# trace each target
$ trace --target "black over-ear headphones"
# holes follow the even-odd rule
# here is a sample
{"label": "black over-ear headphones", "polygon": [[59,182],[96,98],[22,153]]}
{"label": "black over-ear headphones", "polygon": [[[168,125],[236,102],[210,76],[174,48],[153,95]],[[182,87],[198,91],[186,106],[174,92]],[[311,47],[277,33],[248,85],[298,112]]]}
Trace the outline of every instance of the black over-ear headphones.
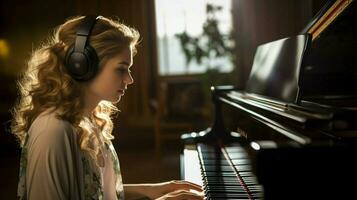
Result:
{"label": "black over-ear headphones", "polygon": [[95,76],[99,66],[98,67],[99,62],[97,54],[95,50],[89,43],[89,38],[92,30],[97,20],[101,18],[101,16],[95,16],[91,15],[85,17],[79,27],[77,31],[76,36],[75,43],[69,47],[66,53],[65,60],[65,66],[68,72],[72,78],[78,81],[85,81],[89,80]]}

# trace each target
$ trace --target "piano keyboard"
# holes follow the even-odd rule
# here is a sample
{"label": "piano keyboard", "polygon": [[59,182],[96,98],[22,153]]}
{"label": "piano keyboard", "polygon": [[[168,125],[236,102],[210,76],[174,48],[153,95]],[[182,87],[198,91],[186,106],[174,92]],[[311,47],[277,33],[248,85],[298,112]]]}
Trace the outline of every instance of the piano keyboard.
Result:
{"label": "piano keyboard", "polygon": [[185,148],[184,155],[184,179],[202,185],[207,199],[223,200],[224,199],[233,199],[237,200],[242,199],[263,199],[263,188],[258,182],[252,171],[252,167],[248,156],[245,150],[237,144],[226,146],[217,146],[199,143],[192,148]]}

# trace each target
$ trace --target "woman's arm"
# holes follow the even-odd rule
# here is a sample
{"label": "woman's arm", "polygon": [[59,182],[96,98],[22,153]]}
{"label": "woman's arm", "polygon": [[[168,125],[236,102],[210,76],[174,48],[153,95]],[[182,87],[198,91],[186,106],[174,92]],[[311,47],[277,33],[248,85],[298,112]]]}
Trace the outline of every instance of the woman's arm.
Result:
{"label": "woman's arm", "polygon": [[149,199],[146,195],[146,192],[144,191],[148,190],[148,188],[150,184],[124,184],[125,199],[127,200],[142,199],[148,198]]}
{"label": "woman's arm", "polygon": [[127,200],[138,199],[156,199],[160,200],[169,199],[203,199],[202,191],[201,186],[195,184],[187,181],[170,181],[168,182],[157,183],[151,184],[124,184],[124,189]]}
{"label": "woman's arm", "polygon": [[41,120],[34,125],[29,134],[30,134],[27,148],[28,152],[26,175],[26,183],[27,199],[31,200],[44,199],[58,200],[75,199],[81,199],[78,187],[77,189],[78,182],[73,154],[73,145],[76,144],[71,136],[73,133],[69,127],[58,121],[48,120]]}

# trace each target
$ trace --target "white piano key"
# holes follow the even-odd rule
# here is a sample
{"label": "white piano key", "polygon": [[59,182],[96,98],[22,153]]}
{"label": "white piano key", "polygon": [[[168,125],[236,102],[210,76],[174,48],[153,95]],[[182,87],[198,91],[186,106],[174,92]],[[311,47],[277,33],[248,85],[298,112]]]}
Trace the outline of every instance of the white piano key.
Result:
{"label": "white piano key", "polygon": [[197,150],[196,149],[186,148],[184,150],[184,174],[184,180],[186,180],[197,184],[202,186],[203,184],[201,173],[200,164]]}

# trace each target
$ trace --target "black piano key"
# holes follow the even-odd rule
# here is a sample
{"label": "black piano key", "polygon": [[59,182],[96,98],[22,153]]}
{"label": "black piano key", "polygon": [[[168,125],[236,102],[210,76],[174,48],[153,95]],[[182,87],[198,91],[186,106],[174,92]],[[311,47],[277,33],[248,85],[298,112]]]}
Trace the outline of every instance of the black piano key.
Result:
{"label": "black piano key", "polygon": [[243,181],[246,182],[256,182],[257,183],[258,182],[256,178],[254,177],[242,177]]}
{"label": "black piano key", "polygon": [[212,153],[219,152],[222,150],[220,149],[204,149],[200,148],[202,149],[198,150],[199,153]]}
{"label": "black piano key", "polygon": [[263,193],[262,190],[249,190],[249,192],[243,189],[207,189],[207,191],[206,189],[204,193],[207,197],[207,194],[212,193],[225,193],[230,194],[241,193],[239,194],[245,193],[243,194],[248,194],[248,193],[257,197],[262,196]]}
{"label": "black piano key", "polygon": [[[201,168],[202,175],[207,174],[212,174],[217,175],[222,174],[222,175],[226,174],[230,174],[235,173],[233,174],[237,175],[235,171],[231,170],[230,172],[229,170],[223,171],[218,170],[220,169],[216,170],[205,170]],[[239,176],[242,177],[255,177],[253,173],[249,170],[245,171],[244,169],[243,171],[239,172]],[[245,169],[250,169],[248,168],[242,168]]]}
{"label": "black piano key", "polygon": [[[241,186],[241,183],[239,182],[223,182],[213,181],[215,182],[204,183],[203,187],[206,188],[206,187],[223,186]],[[245,183],[246,187],[254,189],[254,186],[259,185],[255,183]],[[256,187],[259,188],[261,187]]]}
{"label": "black piano key", "polygon": [[262,191],[255,190],[251,191],[249,189],[249,192],[243,189],[241,190],[236,190],[232,189],[222,190],[209,189],[204,192],[205,196],[209,196],[207,195],[211,193],[215,193],[232,194],[248,194],[248,193],[250,194],[258,197],[262,195]]}
{"label": "black piano key", "polygon": [[[229,167],[230,163],[224,158],[223,158],[219,160],[213,159],[206,159],[202,161],[201,160],[201,164],[208,165],[221,165],[226,166],[228,165]],[[240,159],[233,159],[231,160],[233,165],[250,165],[251,163],[252,162],[248,159],[244,158]]]}
{"label": "black piano key", "polygon": [[[263,192],[259,192],[249,193],[249,195],[251,198],[248,197],[248,193],[246,192],[236,193],[222,192],[218,191],[220,192],[208,192],[204,194],[205,197],[213,199],[232,198],[239,198],[256,199],[263,199],[264,195],[264,193]],[[213,194],[215,195],[210,195]],[[222,195],[219,195],[220,194]],[[224,194],[226,195],[223,195]]]}
{"label": "black piano key", "polygon": [[213,172],[217,171],[224,172],[230,172],[234,170],[232,167],[233,166],[202,166],[202,169],[205,171],[209,171]]}
{"label": "black piano key", "polygon": [[205,187],[203,188],[206,189],[243,189],[243,187],[239,185],[210,185],[212,184],[208,185]]}
{"label": "black piano key", "polygon": [[261,190],[260,192],[252,193],[251,192],[251,196],[254,198],[252,199],[263,199],[264,195],[264,194]]}
{"label": "black piano key", "polygon": [[231,159],[231,160],[234,166],[235,165],[250,164],[251,164],[250,160],[248,159]]}
{"label": "black piano key", "polygon": [[[209,181],[218,181],[231,182],[238,181],[239,183],[239,178],[235,176],[236,177],[232,177],[226,176],[228,177],[220,176],[211,176],[213,177],[208,176],[203,178]],[[248,178],[247,176],[246,178]]]}
{"label": "black piano key", "polygon": [[246,153],[246,150],[243,148],[227,148],[226,146],[225,150],[226,150],[228,154],[235,153]]}
{"label": "black piano key", "polygon": [[203,144],[197,144],[197,150],[200,152],[218,152],[222,149],[220,147],[216,146],[207,145]]}
{"label": "black piano key", "polygon": [[[218,160],[212,159],[207,159],[200,162],[201,165],[207,165],[222,166],[231,166],[231,165],[227,160],[222,158],[223,159]],[[246,162],[244,161],[238,161],[241,162]],[[234,163],[233,165],[235,165]]]}
{"label": "black piano key", "polygon": [[227,182],[225,183],[239,182],[239,179],[236,177],[231,176],[233,177],[214,176],[205,176],[207,177],[203,177],[203,180],[208,182],[212,181],[212,183],[215,182]]}
{"label": "black piano key", "polygon": [[258,191],[262,192],[263,190],[263,189],[262,185],[253,185],[246,187],[250,190],[254,191]]}
{"label": "black piano key", "polygon": [[234,171],[228,172],[217,172],[211,171],[213,172],[209,171],[208,172],[206,171],[202,171],[201,175],[203,176],[201,177],[235,177],[237,176],[236,173],[232,172]]}
{"label": "black piano key", "polygon": [[215,184],[219,184],[234,185],[241,185],[241,183],[237,180],[227,180],[217,179],[213,180],[215,179],[209,179],[212,177],[207,177],[203,180],[204,184],[211,184],[209,185]]}
{"label": "black piano key", "polygon": [[206,159],[202,161],[203,164],[210,165],[218,165],[216,164],[221,165],[226,165],[230,163],[225,159],[218,160],[216,159]]}
{"label": "black piano key", "polygon": [[226,186],[228,185],[222,186],[208,185],[202,189],[204,189],[204,191],[211,190],[244,190],[242,186],[238,185],[232,186],[234,185],[230,186],[231,185]]}
{"label": "black piano key", "polygon": [[237,154],[242,154],[249,155],[246,153],[248,152],[243,149],[231,149],[229,150],[225,149],[225,151],[226,153],[227,151],[228,155]]}
{"label": "black piano key", "polygon": [[211,159],[225,159],[225,158],[223,154],[209,153],[203,153],[201,155],[200,153],[200,157],[204,160]]}
{"label": "black piano key", "polygon": [[232,166],[228,163],[221,163],[213,164],[215,163],[211,164],[213,163],[209,163],[203,162],[205,163],[200,163],[201,167],[205,167],[216,166],[224,166],[222,167],[228,166]]}
{"label": "black piano key", "polygon": [[217,193],[221,192],[225,192],[229,193],[228,191],[236,192],[237,193],[242,192],[246,193],[243,187],[239,186],[235,186],[227,187],[229,186],[223,187],[217,187],[209,186],[204,190],[207,192],[217,192]]}
{"label": "black piano key", "polygon": [[[199,155],[204,159],[202,160],[209,159],[214,159],[219,158],[226,159],[224,155],[221,153],[203,153]],[[232,159],[244,159],[248,158],[248,155],[245,153],[231,153],[230,155],[229,153],[229,158]]]}
{"label": "black piano key", "polygon": [[239,180],[238,177],[206,177],[205,179],[212,181],[216,180],[223,181],[237,181]]}
{"label": "black piano key", "polygon": [[245,182],[246,187],[247,186],[256,185],[259,183],[255,182],[252,182],[249,181]]}
{"label": "black piano key", "polygon": [[[206,176],[205,178],[204,176],[203,182],[209,184],[240,184],[240,182],[238,178],[236,177],[228,177],[210,176]],[[244,178],[243,180],[245,185],[258,185],[258,180],[257,182],[256,178]]]}
{"label": "black piano key", "polygon": [[209,186],[220,185],[224,185],[228,186],[226,185],[233,186],[242,186],[240,182],[231,182],[225,181],[227,182],[217,181],[212,181],[211,182],[207,182],[203,183],[206,184],[203,186]]}
{"label": "black piano key", "polygon": [[204,187],[208,186],[219,185],[224,185],[228,186],[226,185],[233,186],[241,186],[241,185],[238,181],[236,182],[231,182],[215,181],[210,181],[212,182],[207,183],[209,182],[204,182]]}
{"label": "black piano key", "polygon": [[242,177],[255,177],[254,173],[250,172],[251,171],[248,171],[244,172],[239,172],[239,175]]}
{"label": "black piano key", "polygon": [[240,172],[252,171],[252,166],[250,165],[236,165],[235,167],[239,173]]}
{"label": "black piano key", "polygon": [[228,155],[231,160],[234,159],[243,159],[246,158],[244,159],[248,158],[248,154],[246,153],[240,152],[238,153],[229,153]]}
{"label": "black piano key", "polygon": [[[218,165],[227,166],[231,164],[225,159],[218,160],[212,159],[206,159],[208,160],[203,160],[202,163],[204,165]],[[251,164],[251,161],[248,159],[233,159],[232,162],[234,165],[242,165]]]}
{"label": "black piano key", "polygon": [[205,191],[204,195],[206,196],[210,196],[210,194],[234,194],[248,196],[248,195],[247,191],[242,190],[240,191],[217,191],[211,190],[213,191]]}
{"label": "black piano key", "polygon": [[217,174],[215,175],[224,174],[236,174],[234,170],[235,169],[228,170],[230,169],[221,169],[212,167],[210,168],[201,168],[201,172],[202,176],[204,174]]}
{"label": "black piano key", "polygon": [[240,154],[241,153],[242,154],[246,154],[247,156],[247,152],[243,149],[229,149],[225,148],[225,149],[228,154],[229,155],[237,153]]}
{"label": "black piano key", "polygon": [[248,186],[253,186],[258,184],[255,182],[245,182],[245,184],[248,188]]}
{"label": "black piano key", "polygon": [[[205,188],[206,191],[233,191],[231,192],[238,191],[236,192],[241,191],[245,191],[245,189],[241,186],[212,186],[210,185]],[[261,187],[251,187],[250,186],[249,191],[254,193],[263,191]]]}
{"label": "black piano key", "polygon": [[240,194],[234,193],[236,194],[232,194],[226,193],[228,194],[220,193],[210,193],[208,194],[207,195],[207,199],[215,199],[213,200],[222,199],[249,199],[253,198],[255,200],[263,199],[263,194],[259,193],[255,194],[251,194],[249,198],[248,194]]}
{"label": "black piano key", "polygon": [[[231,192],[240,191],[244,190],[243,186],[241,186],[239,182],[236,182],[233,184],[223,182],[219,183],[212,184],[212,182],[210,182],[210,183],[204,186],[204,190],[211,191],[222,191]],[[250,192],[253,193],[262,193],[263,189],[264,188],[260,185],[256,184],[252,185],[246,185]]]}
{"label": "black piano key", "polygon": [[209,193],[208,192],[207,197],[212,198],[248,198],[248,194],[246,193]]}
{"label": "black piano key", "polygon": [[[203,186],[207,199],[252,199],[262,199],[263,195],[263,189],[261,185],[260,186],[252,170],[251,162],[248,155],[245,150],[245,149],[240,146],[226,147],[223,149],[217,146],[203,145],[199,145],[198,150],[200,160],[202,180],[203,180]],[[229,157],[227,161],[227,156]]]}
{"label": "black piano key", "polygon": [[214,172],[203,172],[202,175],[204,177],[236,177],[237,175],[233,172],[224,172],[220,173]]}
{"label": "black piano key", "polygon": [[245,198],[207,198],[207,200],[249,200],[249,198],[247,197]]}

